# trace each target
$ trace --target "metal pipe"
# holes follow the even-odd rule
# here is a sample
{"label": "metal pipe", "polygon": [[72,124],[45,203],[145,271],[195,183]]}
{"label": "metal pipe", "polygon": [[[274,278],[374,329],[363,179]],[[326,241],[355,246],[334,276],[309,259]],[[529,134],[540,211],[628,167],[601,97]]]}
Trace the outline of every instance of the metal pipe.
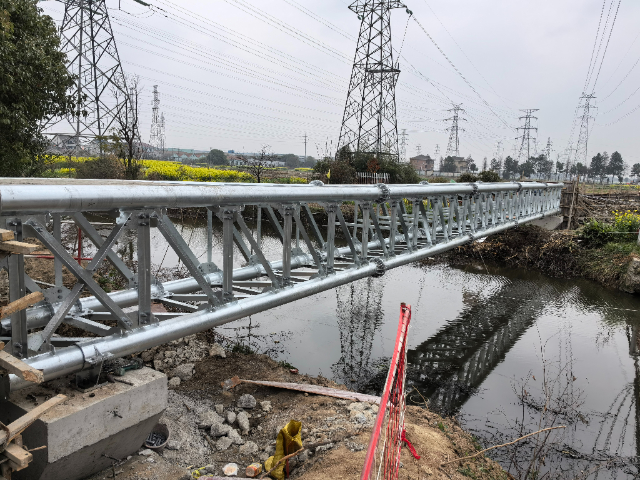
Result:
{"label": "metal pipe", "polygon": [[[135,182],[128,184],[108,184],[96,189],[94,185],[75,184],[61,185],[48,185],[46,189],[38,185],[5,184],[0,186],[0,215],[56,213],[73,213],[81,211],[104,211],[122,209],[205,207],[213,205],[237,205],[269,202],[276,203],[350,201],[378,201],[382,193],[379,187],[363,185],[325,186],[302,185],[296,188],[292,185],[236,184],[176,184],[156,182]],[[533,182],[525,183],[498,183],[464,184],[390,185],[386,187],[391,198],[423,198],[430,195],[466,195],[485,192],[489,193],[552,188],[562,188],[563,184],[549,184]]]}
{"label": "metal pipe", "polygon": [[[94,362],[96,357],[108,351],[109,357],[121,357],[132,354],[251,315],[370,276],[376,272],[377,265],[373,263],[364,263],[361,267],[349,269],[335,274],[297,284],[293,287],[272,291],[247,298],[241,301],[228,304],[215,310],[209,309],[200,311],[153,325],[148,325],[125,333],[88,341],[74,346],[56,349],[55,355],[43,354],[26,359],[26,363],[37,369],[43,370],[45,381],[77,372],[90,365],[89,359]],[[387,269],[403,266],[463,245],[473,240],[473,236],[465,235],[437,245],[418,249],[410,253],[399,254],[383,261]],[[515,222],[509,222],[483,231],[483,236],[495,234],[513,227]],[[18,390],[32,384],[10,374],[11,390]],[[545,214],[541,213],[527,218],[527,221],[543,218]]]}

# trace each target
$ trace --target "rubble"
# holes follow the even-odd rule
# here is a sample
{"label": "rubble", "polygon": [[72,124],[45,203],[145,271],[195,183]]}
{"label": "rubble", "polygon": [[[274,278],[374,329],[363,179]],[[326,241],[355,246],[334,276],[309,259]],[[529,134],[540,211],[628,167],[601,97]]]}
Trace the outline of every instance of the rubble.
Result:
{"label": "rubble", "polygon": [[193,363],[187,363],[178,366],[173,370],[172,375],[176,376],[182,381],[186,381],[190,380],[193,376],[195,372],[194,365]]}
{"label": "rubble", "polygon": [[237,406],[240,408],[251,409],[255,408],[256,404],[256,400],[252,395],[248,394],[244,394],[239,398],[237,402]]}

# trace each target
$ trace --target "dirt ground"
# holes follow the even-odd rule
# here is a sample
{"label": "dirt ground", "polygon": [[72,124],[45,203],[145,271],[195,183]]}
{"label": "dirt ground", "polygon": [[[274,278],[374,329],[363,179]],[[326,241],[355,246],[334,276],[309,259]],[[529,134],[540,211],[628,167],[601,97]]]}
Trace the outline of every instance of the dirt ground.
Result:
{"label": "dirt ground", "polygon": [[[137,454],[90,478],[96,480],[115,478],[121,480],[151,480],[188,479],[194,469],[210,465],[209,473],[222,476],[222,467],[231,461],[239,466],[238,476],[242,477],[247,466],[254,462],[264,462],[273,452],[277,433],[291,419],[301,421],[303,445],[330,443],[312,450],[290,463],[290,478],[309,480],[318,478],[351,479],[359,478],[378,405],[360,404],[340,399],[242,383],[229,391],[223,390],[220,383],[234,376],[246,379],[307,383],[339,388],[344,388],[325,378],[291,374],[288,368],[263,355],[229,353],[226,357],[208,356],[194,363],[194,376],[169,391],[169,405],[161,421],[169,427],[171,436],[168,446],[162,453]],[[416,461],[406,447],[402,448],[400,475],[401,479],[462,479],[468,477],[480,480],[507,478],[503,470],[494,462],[483,457],[440,468],[441,463],[476,452],[479,445],[452,420],[443,418],[423,408],[407,407],[405,421],[407,438],[412,442],[421,458]],[[220,449],[219,440],[197,424],[210,412],[224,410],[224,415],[228,412],[238,413],[244,410],[249,415],[250,430],[241,435],[243,444]],[[245,394],[253,395],[257,406],[252,409],[237,408],[238,399]],[[199,345],[203,337],[184,346]],[[269,410],[262,407],[264,401],[270,402]],[[173,379],[171,369],[165,369]]]}

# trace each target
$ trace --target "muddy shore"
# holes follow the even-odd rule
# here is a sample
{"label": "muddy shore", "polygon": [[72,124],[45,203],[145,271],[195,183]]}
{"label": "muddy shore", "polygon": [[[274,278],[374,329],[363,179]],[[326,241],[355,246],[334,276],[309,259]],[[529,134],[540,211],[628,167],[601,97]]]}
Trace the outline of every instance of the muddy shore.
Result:
{"label": "muddy shore", "polygon": [[535,270],[555,278],[582,278],[594,281],[606,287],[620,290],[627,293],[640,294],[640,278],[638,277],[640,261],[633,242],[609,244],[597,247],[591,246],[581,238],[579,231],[549,231],[533,225],[524,225],[517,228],[457,248],[436,257],[425,260],[424,264],[444,263],[456,267],[462,267],[471,265],[511,267]]}
{"label": "muddy shore", "polygon": [[[378,407],[375,403],[355,402],[324,396],[248,384],[241,384],[230,390],[223,390],[221,382],[235,376],[245,379],[296,382],[346,389],[325,378],[293,374],[288,367],[264,355],[225,352],[220,345],[210,343],[211,335],[204,333],[182,339],[140,354],[146,365],[167,373],[170,382],[169,405],[161,421],[170,428],[171,438],[166,449],[160,455],[141,448],[138,454],[114,463],[113,467],[93,476],[89,480],[105,480],[109,478],[132,480],[190,479],[194,469],[209,466],[206,473],[222,476],[222,468],[229,463],[236,463],[239,468],[238,476],[242,477],[247,466],[254,462],[264,462],[274,451],[276,435],[289,420],[302,421],[302,445],[324,444],[305,452],[290,463],[290,478],[309,479],[321,478],[358,479],[363,465],[365,453]],[[508,478],[498,464],[482,456],[441,467],[442,463],[474,453],[481,447],[472,436],[462,430],[454,419],[443,418],[425,408],[412,406],[407,408],[405,420],[407,435],[421,458],[416,460],[406,447],[402,448],[400,478],[462,479],[468,477],[483,480]]]}

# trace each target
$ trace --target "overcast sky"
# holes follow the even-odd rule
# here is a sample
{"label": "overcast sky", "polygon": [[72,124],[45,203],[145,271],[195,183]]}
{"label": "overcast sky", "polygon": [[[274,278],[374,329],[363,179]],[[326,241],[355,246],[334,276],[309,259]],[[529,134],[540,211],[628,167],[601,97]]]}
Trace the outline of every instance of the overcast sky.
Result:
{"label": "overcast sky", "polygon": [[[107,0],[124,73],[139,75],[143,88],[142,139],[149,140],[153,84],[159,88],[168,147],[254,151],[266,144],[279,153],[304,154],[304,134],[308,135],[307,153],[316,157],[332,152],[338,138],[360,21],[347,7],[352,0],[151,0],[152,10],[130,0]],[[501,139],[505,155],[512,154],[523,108],[537,108],[538,148],[542,150],[550,137],[553,144],[552,159],[566,151],[591,58],[604,0],[411,0],[407,5],[414,14],[412,19],[403,8],[392,11],[393,50],[401,53],[397,93],[399,130],[408,130],[407,154],[415,156],[419,144],[423,153],[434,154],[437,144],[443,154],[448,143],[447,121],[451,102],[462,103],[465,110],[459,153],[480,160],[495,155],[497,142]],[[640,58],[640,3],[627,0],[621,2],[599,77],[600,63],[610,32],[606,30],[593,73],[589,91],[597,76],[595,120],[589,142],[589,157],[599,151],[619,151],[628,164],[640,162],[637,131],[640,114],[640,66],[633,68]],[[49,1],[40,3],[47,14],[60,22],[64,8],[61,2]],[[611,24],[620,0],[605,0],[602,24]],[[457,73],[416,22],[420,22],[461,74]],[[577,126],[572,137],[575,144],[578,134]]]}

